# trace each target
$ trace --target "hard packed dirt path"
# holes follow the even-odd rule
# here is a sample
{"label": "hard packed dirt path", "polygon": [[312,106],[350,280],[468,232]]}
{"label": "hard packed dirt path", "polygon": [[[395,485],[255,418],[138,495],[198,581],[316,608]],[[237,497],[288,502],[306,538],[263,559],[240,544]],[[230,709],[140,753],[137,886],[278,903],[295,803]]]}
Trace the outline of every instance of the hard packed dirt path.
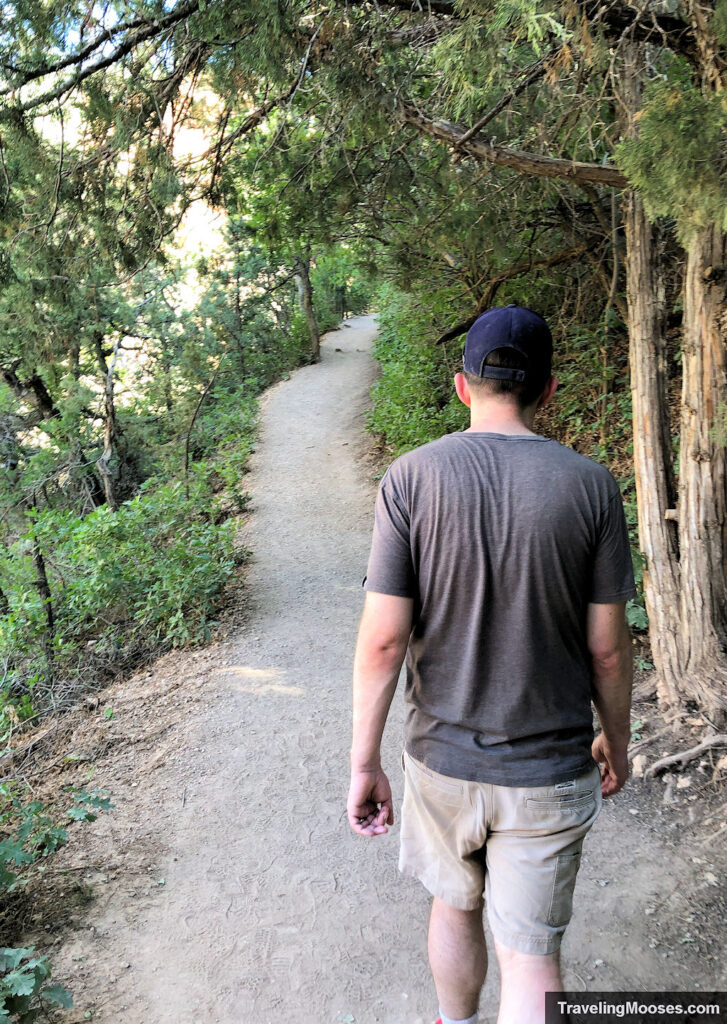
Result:
{"label": "hard packed dirt path", "polygon": [[[351,668],[372,519],[375,479],[363,422],[375,366],[369,351],[376,327],[370,317],[357,317],[324,339],[321,364],[303,368],[265,395],[261,436],[249,483],[254,509],[244,539],[255,555],[247,583],[245,621],[236,634],[198,654],[173,655],[145,677],[145,717],[158,717],[160,736],[151,755],[128,763],[122,783],[100,770],[98,783],[110,779],[116,809],[96,822],[94,835],[113,852],[115,887],[88,905],[83,922],[55,955],[54,979],[71,981],[78,1009],[63,1019],[83,1021],[84,1006],[93,1006],[93,1021],[121,1024],[430,1024],[438,1009],[426,962],[425,929],[430,899],[417,882],[397,874],[398,826],[383,837],[366,840],[351,833],[345,821]],[[675,848],[655,811],[662,792],[645,795],[633,789],[606,805],[587,843],[576,895],[575,919],[564,945],[567,983],[575,989],[727,988],[721,964],[693,946],[701,924],[694,917],[714,893],[708,854]],[[391,776],[398,811],[403,787],[400,763],[403,704],[399,690],[385,738],[384,764]],[[484,1021],[495,1021],[497,975],[493,964],[482,1007]],[[146,867],[145,883],[123,884],[124,860]],[[128,687],[118,699],[119,714],[141,691]]]}

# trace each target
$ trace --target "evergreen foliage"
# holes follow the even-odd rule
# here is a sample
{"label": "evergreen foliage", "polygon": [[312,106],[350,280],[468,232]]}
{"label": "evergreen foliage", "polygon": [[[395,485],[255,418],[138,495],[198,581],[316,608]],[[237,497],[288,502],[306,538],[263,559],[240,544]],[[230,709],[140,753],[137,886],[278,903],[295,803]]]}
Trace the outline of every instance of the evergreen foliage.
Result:
{"label": "evergreen foliage", "polygon": [[641,194],[650,218],[667,217],[674,220],[678,239],[686,248],[699,230],[714,223],[727,232],[727,94],[723,92],[704,96],[682,71],[663,80],[650,82],[646,91],[643,108],[638,119],[638,136],[622,139],[615,149],[615,159]]}

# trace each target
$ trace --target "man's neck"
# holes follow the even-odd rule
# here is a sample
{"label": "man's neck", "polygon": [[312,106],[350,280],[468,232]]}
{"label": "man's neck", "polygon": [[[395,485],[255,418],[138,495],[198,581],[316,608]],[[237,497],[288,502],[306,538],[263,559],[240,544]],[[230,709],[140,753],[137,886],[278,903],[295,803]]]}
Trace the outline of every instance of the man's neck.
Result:
{"label": "man's neck", "polygon": [[470,427],[464,432],[477,432],[498,433],[508,435],[532,435],[537,436],[537,432],[533,429],[535,414],[535,410],[527,410],[522,414],[517,410],[508,405],[499,407],[489,406],[471,410],[471,418]]}

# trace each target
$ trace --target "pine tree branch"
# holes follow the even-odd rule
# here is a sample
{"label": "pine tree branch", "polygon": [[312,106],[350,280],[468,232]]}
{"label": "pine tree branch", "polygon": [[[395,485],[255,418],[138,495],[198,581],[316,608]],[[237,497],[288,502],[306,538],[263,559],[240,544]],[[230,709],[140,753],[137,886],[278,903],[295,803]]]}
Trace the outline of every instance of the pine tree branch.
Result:
{"label": "pine tree branch", "polygon": [[543,76],[548,70],[549,61],[557,55],[557,49],[541,58],[526,74],[524,78],[506,94],[464,134],[460,141],[460,146],[465,142],[476,135],[523,91],[531,84]]}
{"label": "pine tree branch", "polygon": [[685,21],[677,16],[664,13],[657,14],[652,11],[648,12],[648,19],[642,18],[641,13],[629,3],[614,2],[606,4],[601,0],[588,0],[580,5],[589,25],[596,25],[602,28],[608,39],[619,40],[625,32],[631,32],[634,41],[647,42],[670,49],[683,57],[693,66],[698,66],[699,62],[698,48],[691,26]]}
{"label": "pine tree branch", "polygon": [[455,6],[453,0],[373,0],[381,6],[392,7],[404,11],[412,13],[420,13],[426,15],[436,14],[456,16]]}
{"label": "pine tree branch", "polygon": [[51,89],[18,105],[16,109],[24,112],[60,98],[86,79],[102,70],[115,64],[146,40],[160,35],[195,13],[199,9],[201,0],[187,0],[163,18],[153,23],[147,23],[145,27],[126,38],[114,51],[83,68]]}
{"label": "pine tree branch", "polygon": [[474,136],[464,141],[467,131],[462,127],[452,122],[427,116],[412,103],[405,101],[394,104],[394,111],[401,121],[414,127],[419,131],[466,153],[481,162],[487,162],[500,166],[508,167],[519,172],[535,176],[569,180],[580,184],[587,183],[619,188],[628,188],[627,179],[619,170],[613,167],[544,156],[507,148],[486,141],[478,136]]}
{"label": "pine tree branch", "polygon": [[56,73],[70,66],[81,63],[89,57],[103,44],[123,32],[131,31],[144,25],[151,24],[148,18],[138,18],[133,20],[119,23],[103,31],[80,50],[61,59],[54,63],[46,62],[28,70],[12,65],[2,65],[10,70],[12,74],[16,76],[16,81],[11,85],[0,90],[0,97],[8,94],[18,88],[48,75]]}
{"label": "pine tree branch", "polygon": [[[638,10],[631,4],[617,1],[606,3],[601,0],[587,0],[579,5],[589,25],[599,25],[609,40],[619,40],[625,31],[631,31],[635,41],[648,42],[670,49],[684,57],[694,67],[699,67],[700,60],[698,46],[692,26],[677,15],[649,12],[646,20],[642,19]],[[347,0],[352,4],[363,2],[408,12],[449,16],[459,20],[467,18],[456,10],[453,0]]]}
{"label": "pine tree branch", "polygon": [[268,100],[252,111],[238,127],[226,138],[222,138],[212,147],[203,154],[198,160],[203,160],[215,153],[215,170],[219,167],[222,157],[226,154],[237,139],[246,134],[260,123],[272,110],[288,100],[292,101],[303,80],[308,69],[311,52],[316,39],[319,34],[321,26],[319,26],[311,37],[299,71],[289,88],[283,93]]}

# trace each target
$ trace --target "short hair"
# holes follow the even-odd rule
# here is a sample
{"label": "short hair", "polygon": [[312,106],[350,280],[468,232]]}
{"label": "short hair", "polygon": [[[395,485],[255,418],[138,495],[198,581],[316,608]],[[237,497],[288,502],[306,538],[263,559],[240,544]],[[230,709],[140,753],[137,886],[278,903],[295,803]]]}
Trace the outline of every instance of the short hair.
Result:
{"label": "short hair", "polygon": [[[472,392],[476,394],[497,396],[511,394],[515,399],[520,409],[524,409],[535,402],[540,397],[548,382],[549,376],[543,377],[542,374],[533,380],[515,381],[483,377],[463,370],[464,376]],[[498,348],[491,351],[485,359],[485,365],[513,369],[527,369],[527,357],[512,348]]]}

